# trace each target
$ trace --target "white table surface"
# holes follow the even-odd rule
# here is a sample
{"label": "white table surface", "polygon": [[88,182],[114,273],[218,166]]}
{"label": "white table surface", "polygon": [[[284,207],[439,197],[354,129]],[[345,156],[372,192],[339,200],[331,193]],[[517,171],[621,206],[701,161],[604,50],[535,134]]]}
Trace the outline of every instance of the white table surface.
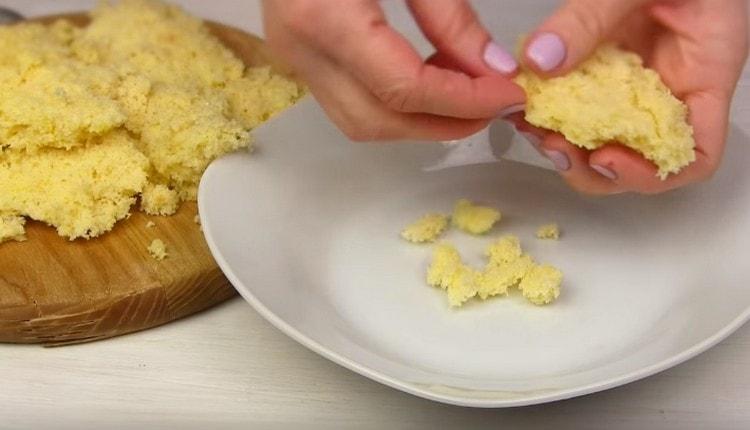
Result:
{"label": "white table surface", "polygon": [[[268,428],[309,427],[378,428],[477,428],[642,429],[750,429],[750,326],[744,327],[713,349],[688,362],[650,378],[602,393],[545,405],[503,410],[476,410],[433,403],[387,388],[342,368],[314,354],[277,331],[239,298],[211,310],[157,329],[92,344],[50,349],[33,346],[0,345],[0,429],[197,428]],[[214,1],[182,1],[190,10],[201,15],[260,33],[258,2],[236,0]],[[91,5],[93,1],[19,0],[0,0],[0,6],[11,7],[31,15],[78,9]],[[747,132],[750,123],[750,74],[746,69],[736,98],[734,116]],[[527,17],[508,24],[521,31],[554,1],[515,1],[514,15]]]}

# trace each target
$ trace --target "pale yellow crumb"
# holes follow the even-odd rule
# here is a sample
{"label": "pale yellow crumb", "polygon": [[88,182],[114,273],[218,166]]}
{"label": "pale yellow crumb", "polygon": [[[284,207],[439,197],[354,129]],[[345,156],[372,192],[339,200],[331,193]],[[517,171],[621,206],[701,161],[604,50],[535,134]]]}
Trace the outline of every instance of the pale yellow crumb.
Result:
{"label": "pale yellow crumb", "polygon": [[168,257],[167,248],[163,241],[159,239],[154,239],[148,247],[148,251],[153,258],[158,261],[161,261]]}
{"label": "pale yellow crumb", "polygon": [[194,223],[200,226],[201,224],[201,220],[199,215],[195,215],[194,218]]}
{"label": "pale yellow crumb", "polygon": [[156,226],[156,225],[153,221],[149,220],[146,224],[146,228],[152,228]]}
{"label": "pale yellow crumb", "polygon": [[428,285],[445,289],[453,282],[456,273],[463,264],[460,255],[454,246],[448,243],[440,243],[434,248],[433,253],[432,260],[427,272],[427,281]]}
{"label": "pale yellow crumb", "polygon": [[455,203],[452,219],[452,224],[461,230],[475,235],[483,234],[489,231],[501,218],[501,213],[496,209],[489,207],[475,205],[470,201],[466,199],[460,199]]}
{"label": "pale yellow crumb", "polygon": [[465,265],[461,265],[454,274],[454,279],[448,286],[447,290],[449,303],[450,307],[459,307],[472,298],[477,295],[481,278],[481,274],[477,271]]}
{"label": "pale yellow crumb", "polygon": [[147,181],[148,160],[135,148],[135,144],[127,134],[118,132],[108,134],[89,147],[83,147],[67,150],[52,148],[39,149],[33,155],[14,151],[0,152],[0,183],[3,187],[0,197],[0,212],[8,212],[26,216],[56,227],[58,234],[70,239],[95,237],[112,229],[116,222],[127,217],[131,206]]}
{"label": "pale yellow crumb", "polygon": [[488,246],[484,254],[488,257],[488,265],[498,265],[511,262],[519,258],[523,253],[519,238],[514,235],[506,235],[495,241]]}
{"label": "pale yellow crumb", "polygon": [[519,287],[524,297],[528,299],[531,303],[538,305],[544,305],[553,302],[560,295],[560,286],[562,282],[563,276],[562,272],[556,268],[550,265],[543,265],[539,266],[535,266],[529,270],[521,281]]}
{"label": "pale yellow crumb", "polygon": [[180,202],[180,198],[177,192],[162,184],[147,184],[141,195],[141,209],[146,213],[150,215],[163,215],[161,216],[171,215],[177,212]]}
{"label": "pale yellow crumb", "polygon": [[26,221],[25,218],[19,216],[6,214],[7,215],[0,214],[0,243],[8,241],[25,241],[26,239],[24,226]]}
{"label": "pale yellow crumb", "polygon": [[481,276],[479,272],[468,266],[463,263],[457,250],[453,245],[446,243],[441,243],[436,246],[433,252],[433,257],[427,273],[427,283],[432,286],[444,289],[447,291],[449,303],[451,307],[459,307],[478,293],[479,285],[481,281]]}
{"label": "pale yellow crumb", "polygon": [[535,264],[533,260],[528,254],[524,254],[513,260],[502,262],[495,264],[488,264],[484,271],[482,272],[478,290],[479,297],[483,299],[498,295],[507,295],[508,289],[517,286]]}
{"label": "pale yellow crumb", "polygon": [[442,214],[432,213],[423,216],[403,229],[401,233],[401,237],[409,242],[416,243],[433,242],[444,232],[448,225],[448,217]]}
{"label": "pale yellow crumb", "polygon": [[70,238],[93,238],[111,230],[115,223],[128,217],[133,204],[140,194],[143,210],[150,214],[168,215],[176,212],[181,202],[195,200],[200,177],[210,162],[226,153],[249,146],[251,129],[300,99],[305,88],[265,67],[246,67],[238,57],[222,44],[203,22],[171,4],[148,0],[126,0],[118,2],[102,1],[90,15],[90,25],[79,29],[63,19],[49,26],[32,23],[0,27],[0,207],[0,213],[42,221],[57,228],[58,234]]}
{"label": "pale yellow crumb", "polygon": [[562,133],[573,144],[592,150],[612,142],[619,142],[640,153],[658,167],[658,175],[661,179],[678,172],[696,159],[693,130],[687,121],[688,110],[685,104],[674,96],[655,71],[644,67],[642,60],[637,54],[620,49],[612,45],[604,45],[597,50],[591,58],[567,75],[545,80],[526,70],[515,78],[515,82],[525,89],[527,98],[525,119],[533,125]]}
{"label": "pale yellow crumb", "polygon": [[539,227],[536,232],[536,237],[540,239],[558,240],[560,236],[560,232],[559,227],[556,223],[549,223],[551,224],[546,224]]}

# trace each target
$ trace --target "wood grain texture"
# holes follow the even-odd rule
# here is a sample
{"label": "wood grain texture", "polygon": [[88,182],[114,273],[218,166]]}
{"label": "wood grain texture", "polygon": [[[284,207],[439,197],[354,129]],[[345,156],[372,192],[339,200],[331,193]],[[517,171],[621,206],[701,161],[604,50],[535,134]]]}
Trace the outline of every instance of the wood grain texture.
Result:
{"label": "wood grain texture", "polygon": [[[150,217],[134,209],[131,218],[117,224],[112,232],[96,239],[71,241],[58,237],[53,228],[32,221],[27,227],[28,241],[0,244],[0,342],[58,345],[91,341],[154,327],[208,308],[229,298],[236,294],[212,258],[199,227],[193,220],[197,212],[195,203],[184,204],[176,215],[168,217]],[[275,64],[261,39],[231,27],[209,22],[209,29],[249,66]],[[169,257],[162,261],[155,261],[146,249],[154,239],[160,239],[167,245]],[[84,25],[89,21],[85,15],[63,15],[78,25]],[[53,16],[37,20],[48,23],[62,16]],[[155,227],[145,227],[149,219],[155,223]]]}

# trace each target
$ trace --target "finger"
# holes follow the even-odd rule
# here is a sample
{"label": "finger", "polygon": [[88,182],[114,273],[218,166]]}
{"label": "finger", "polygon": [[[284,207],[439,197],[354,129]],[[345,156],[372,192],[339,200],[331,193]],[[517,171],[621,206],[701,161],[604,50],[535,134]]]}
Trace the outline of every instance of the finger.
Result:
{"label": "finger", "polygon": [[459,72],[461,71],[461,66],[454,61],[454,60],[443,53],[437,52],[428,57],[425,63],[443,69],[451,70]]}
{"label": "finger", "polygon": [[488,120],[468,120],[424,114],[415,114],[396,112],[385,107],[355,78],[324,56],[308,50],[300,59],[298,69],[305,79],[312,92],[333,122],[351,139],[357,141],[378,141],[402,139],[430,140],[434,141],[455,140],[469,136],[486,127]]}
{"label": "finger", "polygon": [[512,54],[493,41],[486,28],[482,25],[473,9],[466,0],[409,0],[408,4],[419,26],[430,41],[437,50],[451,59],[464,71],[474,76],[481,76],[499,73],[506,75],[512,75],[518,70],[518,65]]}
{"label": "finger", "polygon": [[591,153],[590,164],[597,170],[603,172],[605,177],[610,176],[606,172],[610,172],[614,179],[622,188],[648,194],[660,193],[693,183],[705,181],[710,178],[720,165],[727,135],[729,106],[729,98],[713,92],[702,92],[689,95],[686,100],[690,113],[689,120],[694,130],[696,160],[677,174],[670,175],[664,181],[657,177],[657,168],[634,151],[618,145],[608,146]]}
{"label": "finger", "polygon": [[575,146],[566,141],[564,137],[556,133],[550,133],[544,139],[542,145],[542,152],[551,160],[562,177],[575,190],[584,194],[595,195],[607,195],[626,191],[615,182],[602,176],[590,168],[589,163],[590,152]]}
{"label": "finger", "polygon": [[[389,108],[400,112],[423,113],[467,119],[483,119],[495,117],[511,106],[522,105],[525,101],[523,90],[508,79],[500,76],[486,76],[473,78],[465,74],[425,64],[408,41],[388,25],[377,2],[356,2],[348,9],[349,19],[342,21],[339,9],[327,7],[315,24],[315,30],[307,31],[304,35],[344,68],[359,78],[368,89]],[[320,31],[320,27],[331,31]]]}
{"label": "finger", "polygon": [[608,38],[621,22],[633,12],[644,5],[649,0],[568,0],[533,33],[524,44],[523,60],[532,70],[546,76],[555,76],[567,73],[590,56],[599,44]]}

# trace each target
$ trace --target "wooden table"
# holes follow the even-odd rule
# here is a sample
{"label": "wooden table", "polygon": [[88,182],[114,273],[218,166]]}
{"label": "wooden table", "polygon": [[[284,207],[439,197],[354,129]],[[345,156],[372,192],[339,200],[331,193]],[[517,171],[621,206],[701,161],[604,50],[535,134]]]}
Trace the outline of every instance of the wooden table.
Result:
{"label": "wooden table", "polygon": [[[545,405],[505,410],[476,410],[437,404],[387,388],[344,369],[312,353],[274,329],[241,300],[236,299],[209,311],[161,328],[92,344],[52,349],[29,346],[0,345],[0,429],[55,429],[206,428],[296,428],[295,424],[314,423],[321,428],[449,428],[664,429],[750,429],[750,326],[745,327],[715,348],[682,365],[642,381],[602,393]],[[259,33],[258,1],[239,0],[210,2],[182,1],[200,15]],[[31,14],[44,14],[82,8],[93,1],[27,0],[0,0],[0,4]],[[554,1],[514,0],[514,14],[527,16],[525,25],[514,18],[512,26],[520,31]],[[735,118],[750,118],[750,73],[746,70],[736,99]]]}

